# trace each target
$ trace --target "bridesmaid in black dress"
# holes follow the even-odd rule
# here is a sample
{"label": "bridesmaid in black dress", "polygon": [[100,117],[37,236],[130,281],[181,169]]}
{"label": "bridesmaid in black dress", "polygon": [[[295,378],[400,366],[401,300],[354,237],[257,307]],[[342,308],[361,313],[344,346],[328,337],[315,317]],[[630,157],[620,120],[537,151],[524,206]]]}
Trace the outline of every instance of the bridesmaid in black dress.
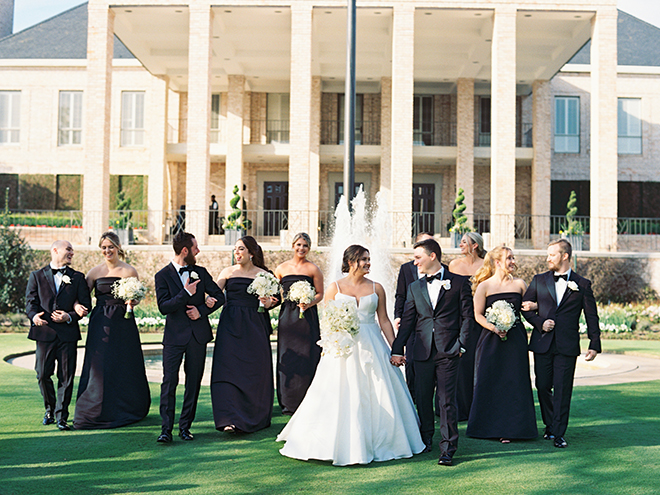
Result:
{"label": "bridesmaid in black dress", "polygon": [[[283,292],[283,300],[279,317],[278,328],[277,397],[283,414],[292,415],[302,401],[311,383],[321,356],[321,347],[316,344],[320,339],[319,318],[316,304],[323,299],[323,276],[319,267],[306,259],[311,247],[311,239],[307,233],[297,233],[293,239],[293,258],[279,265],[275,271],[275,275],[281,281]],[[287,300],[287,294],[291,286],[297,281],[306,281],[316,289],[315,299],[309,304],[300,304]],[[303,318],[299,318],[300,311],[304,311]]]}
{"label": "bridesmaid in black dress", "polygon": [[[96,304],[90,316],[85,351],[85,355],[76,404],[74,425],[76,429],[114,428],[137,422],[147,416],[150,405],[150,394],[138,330],[134,318],[125,319],[126,301],[115,299],[112,293],[112,284],[121,278],[138,277],[136,270],[124,261],[124,254],[118,237],[113,231],[102,234],[99,245],[106,262],[91,269],[87,276],[87,281],[90,291],[95,290]],[[132,306],[136,305],[138,301],[132,301]]]}
{"label": "bridesmaid in black dress", "polygon": [[[252,236],[244,236],[235,243],[234,254],[236,264],[224,269],[219,276],[218,285],[226,293],[226,302],[220,316],[214,349],[211,382],[211,394],[215,428],[221,431],[236,432],[254,432],[270,426],[274,399],[272,356],[269,336],[272,330],[268,311],[258,312],[259,300],[268,310],[274,303],[274,298],[258,298],[246,290],[258,273],[265,271],[263,252]],[[212,305],[213,301],[207,299],[207,303]]]}
{"label": "bridesmaid in black dress", "polygon": [[[484,328],[477,344],[476,361],[476,377],[474,393],[466,434],[475,438],[494,438],[508,444],[511,439],[535,439],[538,435],[531,384],[526,332],[520,318],[522,296],[527,289],[524,280],[511,276],[516,269],[513,253],[508,247],[498,246],[487,254],[482,268],[475,275],[473,284],[475,319]],[[511,304],[517,317],[515,324],[506,332],[500,331],[486,319],[485,310],[499,300],[503,300]]]}

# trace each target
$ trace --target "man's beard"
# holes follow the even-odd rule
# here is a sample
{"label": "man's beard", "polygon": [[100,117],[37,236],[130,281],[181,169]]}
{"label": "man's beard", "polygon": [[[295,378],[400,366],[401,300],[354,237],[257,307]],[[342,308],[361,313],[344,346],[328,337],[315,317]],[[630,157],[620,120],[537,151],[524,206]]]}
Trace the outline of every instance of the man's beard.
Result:
{"label": "man's beard", "polygon": [[186,263],[186,265],[193,266],[196,264],[196,259],[194,254],[193,254],[190,250],[184,259],[184,260]]}

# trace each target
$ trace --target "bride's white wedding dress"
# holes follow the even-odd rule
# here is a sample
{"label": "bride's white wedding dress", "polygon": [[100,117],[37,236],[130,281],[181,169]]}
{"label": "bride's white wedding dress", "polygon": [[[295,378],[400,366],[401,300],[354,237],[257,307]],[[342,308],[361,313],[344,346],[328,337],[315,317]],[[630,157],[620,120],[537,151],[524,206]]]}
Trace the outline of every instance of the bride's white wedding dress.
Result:
{"label": "bride's white wedding dress", "polygon": [[[337,357],[327,354],[322,357],[311,385],[301,404],[276,440],[287,442],[280,451],[285,456],[303,460],[315,459],[332,461],[334,465],[366,464],[375,461],[384,461],[401,458],[409,458],[425,449],[419,431],[419,421],[401,371],[389,363],[390,352],[375,318],[378,301],[378,296],[375,292],[359,299],[358,310],[360,326],[352,352],[348,357]],[[356,301],[355,297],[338,293],[334,299]]]}

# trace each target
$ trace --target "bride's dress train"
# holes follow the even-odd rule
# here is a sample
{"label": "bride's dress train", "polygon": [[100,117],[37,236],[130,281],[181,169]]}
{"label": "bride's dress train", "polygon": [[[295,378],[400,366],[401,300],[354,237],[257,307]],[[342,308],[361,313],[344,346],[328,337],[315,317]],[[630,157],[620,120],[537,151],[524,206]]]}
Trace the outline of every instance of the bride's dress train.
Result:
{"label": "bride's dress train", "polygon": [[[401,458],[409,458],[425,449],[420,435],[418,418],[401,370],[389,364],[390,352],[375,318],[375,314],[378,304],[378,296],[375,292],[361,298],[358,305],[360,328],[351,354],[347,357],[337,357],[327,354],[322,357],[311,385],[302,403],[276,440],[287,442],[280,451],[285,456],[303,460],[315,459],[332,461],[336,465],[366,464],[375,461],[384,461]],[[338,293],[335,300],[356,301],[354,297]]]}

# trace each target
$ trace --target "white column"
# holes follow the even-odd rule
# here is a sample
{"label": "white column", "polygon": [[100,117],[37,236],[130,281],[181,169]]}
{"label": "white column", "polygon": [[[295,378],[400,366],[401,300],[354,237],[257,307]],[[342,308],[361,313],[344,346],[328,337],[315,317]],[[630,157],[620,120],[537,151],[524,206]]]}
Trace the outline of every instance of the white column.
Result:
{"label": "white column", "polygon": [[491,150],[491,246],[504,244],[513,248],[515,241],[515,152],[516,106],[516,7],[502,6],[495,9],[493,28],[492,47]]}
{"label": "white column", "polygon": [[108,215],[109,205],[109,163],[110,143],[112,63],[114,43],[114,14],[105,2],[90,2],[88,6],[87,73],[87,84],[84,97],[86,110],[84,135],[85,145],[85,164],[83,186],[83,226],[87,243],[95,245],[103,232],[107,229],[109,221]]}
{"label": "white column", "polygon": [[312,76],[311,105],[310,146],[309,175],[309,207],[310,211],[309,228],[309,234],[312,241],[313,245],[318,245],[320,197],[320,144],[321,112],[321,103],[322,93],[320,76]]}
{"label": "white column", "polygon": [[598,10],[592,22],[591,59],[591,107],[590,204],[590,251],[616,251],[617,231],[618,157],[617,152],[617,94],[616,90],[617,72],[617,8],[605,8]]}
{"label": "white column", "polygon": [[391,178],[391,211],[395,214],[394,221],[393,244],[397,246],[410,245],[412,236],[411,229],[413,165],[413,107],[414,85],[414,18],[415,10],[413,5],[402,3],[394,5],[393,18],[392,57],[392,83],[391,98],[392,102],[391,129],[391,163],[396,165],[392,167]]}
{"label": "white column", "polygon": [[151,242],[162,245],[164,232],[164,220],[163,211],[167,209],[168,187],[166,179],[167,175],[167,167],[166,152],[168,129],[167,111],[168,107],[168,81],[166,77],[154,77],[152,81],[148,120],[150,123],[149,128],[154,130],[148,134],[150,161],[148,183],[148,234]]}
{"label": "white column", "polygon": [[188,108],[188,128],[186,182],[186,230],[196,236],[198,244],[206,244],[208,237],[208,203],[209,197],[210,161],[211,76],[210,64],[211,58],[212,12],[208,5],[204,6],[191,4],[189,8],[190,17],[189,26]]}
{"label": "white column", "polygon": [[549,80],[536,80],[533,84],[533,121],[532,125],[533,141],[533,153],[531,187],[532,240],[534,249],[544,249],[550,239],[551,184],[551,146],[552,130],[551,126],[552,118],[552,103]]}
{"label": "white column", "polygon": [[473,221],[474,207],[474,131],[475,127],[474,118],[474,79],[461,78],[457,80],[457,152],[456,175],[456,192],[460,188],[464,189],[466,212],[468,215],[470,225]]}
{"label": "white column", "polygon": [[[240,198],[245,201],[243,169],[243,135],[244,127],[243,123],[244,109],[245,76],[239,75],[228,75],[228,81],[229,85],[227,99],[227,149],[225,169],[225,200],[220,209],[225,209],[225,219],[231,213],[230,200],[234,197],[233,188],[238,185]],[[236,207],[242,208],[242,200]]]}
{"label": "white column", "polygon": [[391,145],[392,135],[392,77],[381,77],[381,141],[380,146],[381,150],[380,167],[380,191],[388,201],[391,197],[392,185]]}

